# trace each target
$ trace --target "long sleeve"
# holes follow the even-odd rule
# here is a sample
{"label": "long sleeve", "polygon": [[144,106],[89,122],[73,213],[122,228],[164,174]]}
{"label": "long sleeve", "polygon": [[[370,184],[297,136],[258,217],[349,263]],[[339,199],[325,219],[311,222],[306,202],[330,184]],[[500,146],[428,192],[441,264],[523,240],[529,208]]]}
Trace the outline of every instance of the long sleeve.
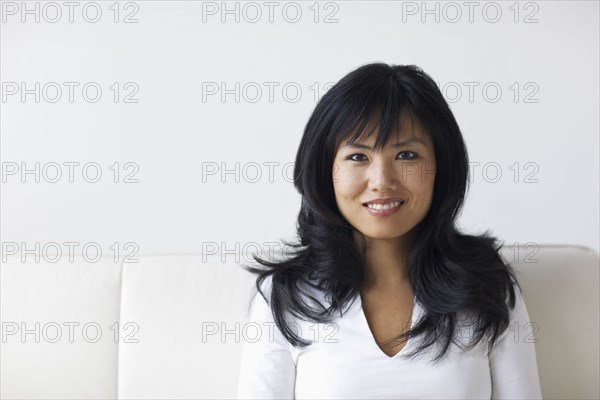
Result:
{"label": "long sleeve", "polygon": [[516,297],[515,308],[511,311],[509,327],[503,333],[491,352],[489,357],[492,382],[492,399],[541,399],[542,397],[537,365],[535,349],[535,326],[531,326],[526,306],[518,287],[514,286]]}
{"label": "long sleeve", "polygon": [[[294,399],[294,393],[296,374],[296,367],[290,351],[291,345],[285,339],[275,323],[269,306],[261,295],[257,293],[252,301],[250,314],[245,331],[247,332],[244,339],[241,364],[236,399]],[[268,289],[264,294],[270,293],[271,276],[263,282]]]}

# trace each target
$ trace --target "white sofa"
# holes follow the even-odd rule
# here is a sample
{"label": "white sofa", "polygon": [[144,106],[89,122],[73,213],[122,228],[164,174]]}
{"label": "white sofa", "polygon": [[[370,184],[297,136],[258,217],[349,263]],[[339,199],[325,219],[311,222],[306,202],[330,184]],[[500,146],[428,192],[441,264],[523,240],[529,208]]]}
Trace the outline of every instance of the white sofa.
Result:
{"label": "white sofa", "polygon": [[[237,264],[249,262],[232,254],[205,256],[198,254],[137,256],[139,263],[115,263],[109,256],[94,264],[78,259],[74,262],[64,259],[57,263],[37,262],[30,257],[25,263],[17,256],[9,256],[1,266],[1,304],[2,337],[0,356],[1,399],[175,399],[234,398],[244,333],[248,300],[254,288],[254,277]],[[539,329],[534,336],[544,399],[600,399],[599,380],[599,260],[597,251],[577,246],[540,245],[536,247],[502,248],[503,256],[517,269],[530,318]]]}

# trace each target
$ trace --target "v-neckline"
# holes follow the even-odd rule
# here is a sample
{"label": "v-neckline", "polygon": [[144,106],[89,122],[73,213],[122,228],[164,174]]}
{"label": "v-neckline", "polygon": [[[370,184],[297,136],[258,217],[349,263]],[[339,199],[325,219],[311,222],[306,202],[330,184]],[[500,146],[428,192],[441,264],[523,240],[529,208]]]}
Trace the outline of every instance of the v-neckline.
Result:
{"label": "v-neckline", "polygon": [[[366,316],[364,312],[362,298],[361,294],[359,292],[358,297],[358,313],[362,324],[365,329],[366,333],[369,337],[371,342],[375,347],[375,351],[381,356],[388,360],[393,360],[399,357],[403,354],[406,353],[407,349],[413,340],[409,337],[404,344],[401,350],[392,356],[387,355],[380,347],[377,342],[370,327]],[[413,298],[413,306],[411,312],[411,318],[410,329],[414,328],[416,317],[416,313],[418,309],[417,300],[415,295]]]}

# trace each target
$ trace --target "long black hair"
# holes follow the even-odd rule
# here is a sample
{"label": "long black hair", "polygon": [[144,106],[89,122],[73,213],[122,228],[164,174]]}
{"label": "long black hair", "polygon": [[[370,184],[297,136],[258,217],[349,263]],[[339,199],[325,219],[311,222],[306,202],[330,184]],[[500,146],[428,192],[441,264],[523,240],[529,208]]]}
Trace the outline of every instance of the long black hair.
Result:
{"label": "long black hair", "polygon": [[[470,350],[486,337],[489,352],[509,323],[509,310],[514,308],[516,299],[513,284],[521,289],[511,265],[503,259],[499,251],[504,244],[487,232],[477,236],[464,234],[457,230],[455,223],[463,204],[469,178],[468,155],[461,131],[448,105],[435,82],[419,66],[374,63],[361,66],[347,74],[325,93],[316,106],[306,125],[295,160],[294,186],[303,197],[296,227],[299,243],[283,241],[290,251],[280,261],[270,261],[254,256],[255,260],[267,268],[242,267],[257,275],[256,288],[267,301],[261,288],[262,282],[270,276],[272,284],[268,301],[276,323],[286,340],[296,348],[310,345],[287,326],[285,315],[290,314],[305,320],[321,323],[334,321],[334,312],[340,311],[359,294],[365,271],[364,236],[352,227],[341,214],[337,206],[333,186],[332,170],[337,143],[354,132],[357,138],[375,114],[379,116],[379,130],[374,148],[382,148],[393,134],[401,112],[416,118],[432,140],[435,152],[436,172],[431,206],[425,218],[415,227],[414,237],[407,254],[407,275],[416,299],[423,307],[423,314],[415,326],[386,344],[422,335],[420,345],[406,357],[412,358],[434,344],[443,344],[433,362],[442,358],[455,338],[462,310],[474,315]],[[310,298],[309,286],[324,292],[331,305],[312,306],[303,299]],[[362,245],[358,247],[354,239],[358,232]]]}

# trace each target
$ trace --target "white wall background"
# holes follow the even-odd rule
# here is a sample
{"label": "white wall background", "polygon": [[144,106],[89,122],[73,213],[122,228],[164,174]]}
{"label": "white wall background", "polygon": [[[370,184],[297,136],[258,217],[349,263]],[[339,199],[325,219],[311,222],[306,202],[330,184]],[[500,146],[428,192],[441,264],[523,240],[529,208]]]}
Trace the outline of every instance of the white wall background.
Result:
{"label": "white wall background", "polygon": [[[2,2],[0,77],[2,84],[0,157],[2,162],[1,211],[1,240],[5,254],[12,242],[19,244],[18,252],[55,242],[68,252],[65,242],[78,242],[77,255],[85,243],[96,243],[104,254],[113,254],[116,241],[120,259],[130,254],[242,250],[253,252],[283,238],[293,240],[300,199],[292,184],[293,161],[305,124],[328,85],[359,66],[371,62],[420,65],[442,87],[463,132],[473,167],[473,179],[459,224],[467,233],[480,233],[487,229],[507,243],[574,244],[599,249],[599,3],[595,1],[477,2],[471,10],[462,2],[339,1],[331,2],[275,2],[271,23],[266,3],[188,1],[76,2],[69,22],[69,6],[52,2]],[[97,183],[87,183],[81,166],[97,162],[103,174]],[[234,90],[225,96],[207,94],[206,83]],[[85,99],[81,88],[91,82],[103,91],[96,103],[93,85]],[[39,162],[40,178],[36,183],[34,174],[21,175],[23,167],[33,170]],[[52,184],[56,171],[53,162],[61,166],[62,178]],[[69,182],[68,162],[75,162],[73,182]],[[217,174],[202,176],[214,164]],[[93,179],[96,171],[88,168],[86,178]],[[253,103],[258,86],[263,95]],[[71,103],[68,84],[75,87]],[[57,86],[63,94],[55,103]],[[226,169],[235,170],[239,173],[221,174]],[[126,16],[138,22],[123,23]],[[269,85],[275,87],[270,102]],[[224,7],[238,12],[224,14]]]}

